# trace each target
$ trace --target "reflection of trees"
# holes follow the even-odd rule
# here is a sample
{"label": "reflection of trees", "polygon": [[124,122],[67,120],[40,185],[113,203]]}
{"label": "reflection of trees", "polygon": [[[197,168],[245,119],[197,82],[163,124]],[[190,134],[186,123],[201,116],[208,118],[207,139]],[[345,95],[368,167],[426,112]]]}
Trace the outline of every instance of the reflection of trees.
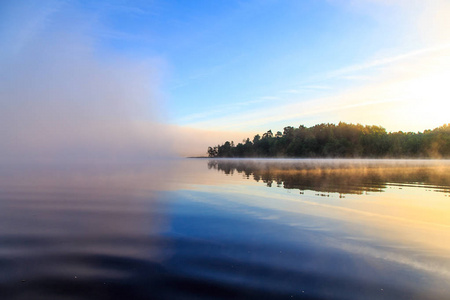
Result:
{"label": "reflection of trees", "polygon": [[382,192],[388,184],[413,185],[421,184],[427,186],[437,191],[450,193],[450,164],[422,161],[411,161],[339,160],[229,160],[217,159],[208,161],[208,168],[218,170],[228,174],[239,173],[248,178],[252,176],[255,181],[262,181],[270,187],[274,185],[281,186],[287,189],[312,190],[321,192],[347,194],[361,194],[365,192]]}

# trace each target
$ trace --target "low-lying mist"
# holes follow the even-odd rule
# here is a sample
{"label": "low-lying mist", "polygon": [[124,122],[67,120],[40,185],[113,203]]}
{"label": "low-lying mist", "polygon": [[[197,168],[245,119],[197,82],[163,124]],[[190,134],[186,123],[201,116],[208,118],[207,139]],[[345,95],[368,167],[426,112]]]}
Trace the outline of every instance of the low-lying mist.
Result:
{"label": "low-lying mist", "polygon": [[31,7],[15,7],[3,13],[7,19],[0,33],[0,37],[5,44],[0,57],[0,104],[0,138],[2,142],[0,149],[0,162],[67,162],[90,161],[141,161],[157,156],[171,156],[173,152],[170,138],[161,122],[163,111],[158,93],[159,70],[157,59],[134,60],[102,50],[90,29],[88,21],[80,21],[80,15],[69,7],[60,8],[66,3],[53,6],[49,5],[34,14],[32,19],[26,19]]}

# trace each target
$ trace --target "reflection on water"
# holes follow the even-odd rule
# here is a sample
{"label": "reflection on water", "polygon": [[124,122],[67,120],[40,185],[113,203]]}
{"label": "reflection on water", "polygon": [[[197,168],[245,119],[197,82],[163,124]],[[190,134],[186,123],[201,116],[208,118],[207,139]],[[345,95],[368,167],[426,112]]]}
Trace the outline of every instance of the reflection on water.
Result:
{"label": "reflection on water", "polygon": [[255,181],[264,181],[270,188],[275,182],[277,186],[282,185],[287,189],[313,190],[321,192],[349,194],[360,194],[371,191],[382,191],[387,188],[387,184],[416,185],[427,186],[435,191],[450,193],[450,164],[446,161],[428,161],[414,160],[408,161],[386,160],[279,160],[210,160],[207,167],[222,171],[226,174],[240,173],[248,178],[252,176]]}
{"label": "reflection on water", "polygon": [[[438,251],[450,253],[450,161],[410,160],[310,160],[209,160],[208,168],[218,170],[229,176],[234,173],[241,174],[248,181],[251,177],[257,182],[261,181],[268,187],[283,187],[288,190],[294,189],[300,192],[296,196],[281,194],[275,200],[261,201],[262,194],[258,205],[274,209],[301,213],[351,223],[352,231],[370,232],[371,237],[404,243],[414,243]],[[286,199],[285,203],[280,199]]]}
{"label": "reflection on water", "polygon": [[449,161],[309,160],[213,160],[190,159],[152,162],[146,165],[84,166],[5,166],[0,169],[0,299],[337,299],[446,299],[450,294],[450,165]]}

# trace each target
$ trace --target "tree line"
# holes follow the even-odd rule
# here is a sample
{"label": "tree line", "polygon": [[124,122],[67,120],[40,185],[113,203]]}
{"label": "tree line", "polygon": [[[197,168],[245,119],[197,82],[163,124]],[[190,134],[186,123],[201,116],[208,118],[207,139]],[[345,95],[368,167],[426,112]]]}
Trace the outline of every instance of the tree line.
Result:
{"label": "tree line", "polygon": [[382,126],[373,126],[340,122],[338,125],[327,123],[318,124],[311,127],[306,127],[302,125],[297,128],[290,126],[285,127],[283,132],[279,131],[275,133],[270,130],[261,135],[255,135],[251,141],[249,137],[236,145],[233,141],[212,147],[208,147],[207,153],[209,157],[239,158],[252,157],[298,157],[321,158],[325,157],[336,158],[355,158],[359,157],[374,158],[450,158],[450,123],[431,130],[426,130],[422,132],[388,132]]}

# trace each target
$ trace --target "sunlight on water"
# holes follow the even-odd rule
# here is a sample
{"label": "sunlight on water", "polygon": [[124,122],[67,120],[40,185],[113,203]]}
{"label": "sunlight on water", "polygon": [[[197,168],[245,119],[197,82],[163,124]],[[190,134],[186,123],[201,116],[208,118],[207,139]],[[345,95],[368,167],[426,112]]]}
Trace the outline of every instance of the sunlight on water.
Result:
{"label": "sunlight on water", "polygon": [[0,293],[2,299],[58,298],[77,299],[95,298],[99,299],[196,298],[283,298],[300,297],[314,299],[366,299],[383,297],[387,299],[441,299],[450,293],[447,283],[450,277],[450,161],[392,160],[219,160],[187,159],[152,162],[146,165],[78,165],[3,167],[0,172]]}
{"label": "sunlight on water", "polygon": [[[223,161],[210,161],[209,166],[226,174],[245,174],[244,178],[252,178],[257,182],[262,182],[269,187],[282,187],[286,189],[278,199],[295,202],[295,204],[284,204],[288,210],[352,222],[364,223],[364,231],[371,227],[378,228],[380,237],[401,241],[416,241],[444,251],[450,251],[450,163],[446,161],[384,161],[344,160],[300,161],[296,163],[288,160],[281,164],[277,161]],[[282,205],[268,201],[267,205],[272,209],[279,208],[283,209]],[[268,195],[263,190],[261,196]],[[292,190],[298,191],[293,196]]]}

